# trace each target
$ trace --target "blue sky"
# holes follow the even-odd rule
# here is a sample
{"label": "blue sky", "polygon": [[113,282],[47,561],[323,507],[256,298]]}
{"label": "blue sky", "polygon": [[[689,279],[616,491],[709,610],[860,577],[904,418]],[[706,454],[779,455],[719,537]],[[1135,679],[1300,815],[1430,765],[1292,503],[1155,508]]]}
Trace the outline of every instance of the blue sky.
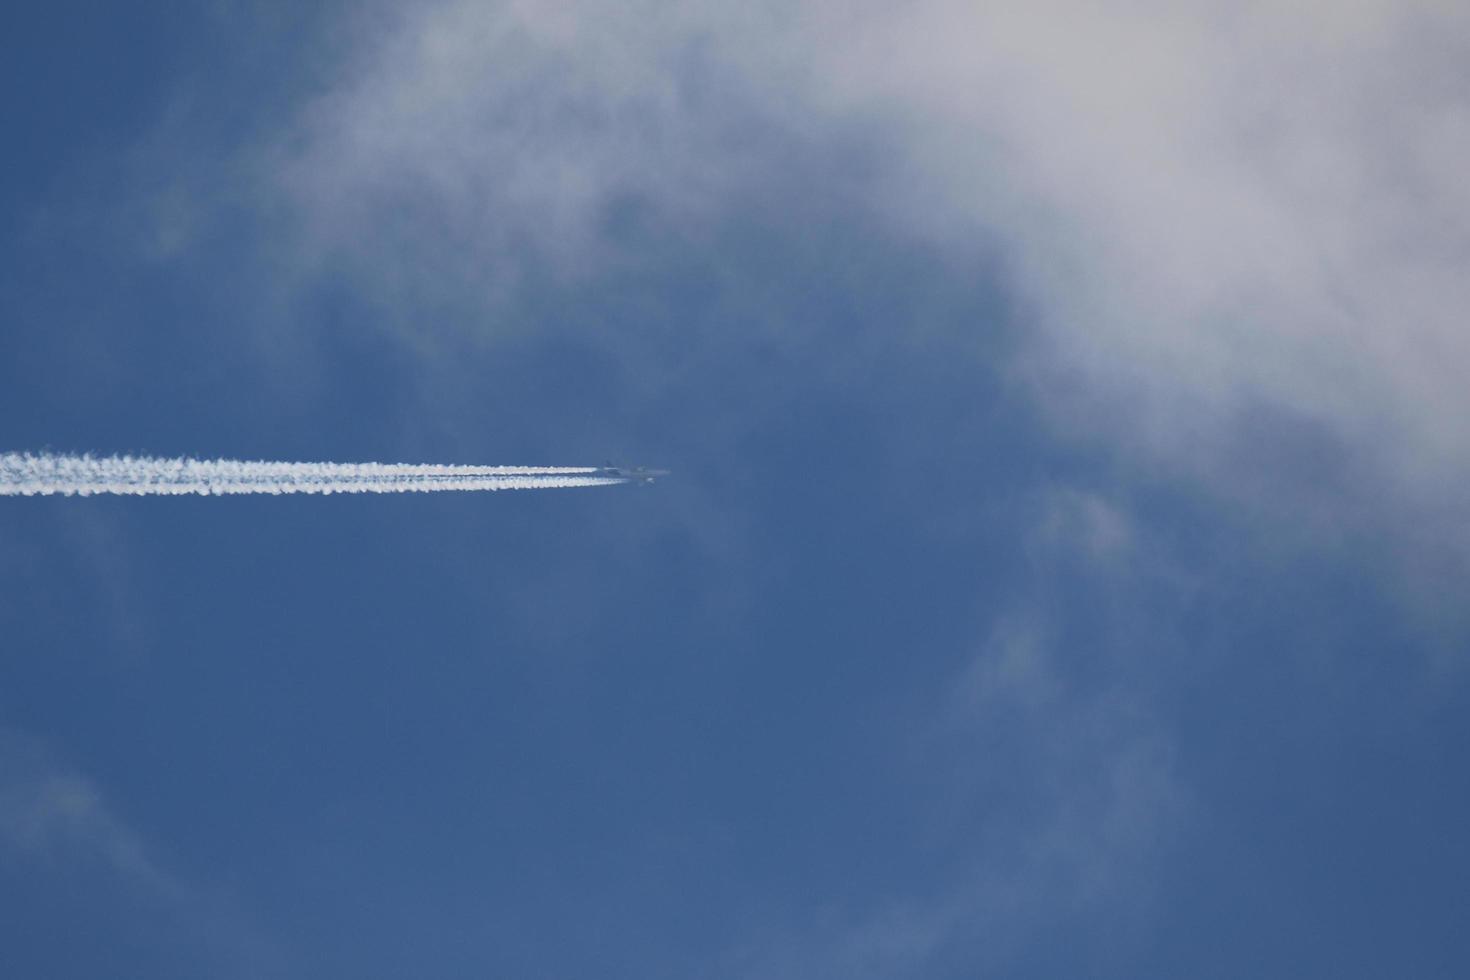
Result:
{"label": "blue sky", "polygon": [[305,16],[254,3],[102,12],[81,4],[5,14],[0,236],[0,449],[243,458],[596,465],[608,459],[674,470],[656,486],[497,494],[209,499],[10,498],[0,515],[0,963],[10,976],[461,977],[1459,976],[1467,959],[1466,586],[1464,275],[1470,220],[1459,164],[1470,141],[1465,16],[1433,3],[1137,6],[1109,16],[1063,1],[990,12],[934,0],[885,11],[866,5],[579,3],[326,5]]}

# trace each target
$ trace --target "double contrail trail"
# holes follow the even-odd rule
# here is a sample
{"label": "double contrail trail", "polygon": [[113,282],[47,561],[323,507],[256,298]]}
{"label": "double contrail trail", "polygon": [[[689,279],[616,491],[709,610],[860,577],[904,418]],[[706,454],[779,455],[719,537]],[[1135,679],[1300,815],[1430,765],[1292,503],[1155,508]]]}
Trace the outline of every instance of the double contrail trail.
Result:
{"label": "double contrail trail", "polygon": [[530,467],[409,464],[297,462],[173,459],[127,456],[102,457],[4,452],[0,457],[0,496],[121,494],[126,495],[186,495],[384,493],[515,490],[597,486],[630,482],[624,470],[590,467]]}

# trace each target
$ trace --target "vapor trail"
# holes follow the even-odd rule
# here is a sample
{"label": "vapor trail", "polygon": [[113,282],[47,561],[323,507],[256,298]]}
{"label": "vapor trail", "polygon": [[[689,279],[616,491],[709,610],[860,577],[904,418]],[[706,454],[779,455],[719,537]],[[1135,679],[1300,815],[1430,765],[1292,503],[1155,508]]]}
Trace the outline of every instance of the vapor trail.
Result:
{"label": "vapor trail", "polygon": [[176,459],[125,456],[101,457],[3,452],[0,456],[0,496],[121,494],[126,495],[175,495],[383,493],[516,490],[609,485],[627,481],[593,467],[528,467],[409,464],[294,462]]}

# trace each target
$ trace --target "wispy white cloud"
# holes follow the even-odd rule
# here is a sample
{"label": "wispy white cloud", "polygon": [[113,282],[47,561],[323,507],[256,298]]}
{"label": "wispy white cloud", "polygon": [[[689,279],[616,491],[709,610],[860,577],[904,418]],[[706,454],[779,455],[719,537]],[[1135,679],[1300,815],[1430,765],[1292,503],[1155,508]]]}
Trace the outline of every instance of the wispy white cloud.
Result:
{"label": "wispy white cloud", "polygon": [[1323,4],[1138,3],[1104,8],[1059,0],[1019,8],[930,1],[863,18],[819,18],[834,39],[816,51],[815,90],[831,112],[874,112],[894,129],[909,179],[884,190],[896,214],[950,240],[977,233],[997,236],[1018,286],[1033,308],[1048,398],[1074,407],[1115,406],[1107,435],[1188,456],[1218,451],[1219,429],[1257,400],[1325,421],[1381,464],[1412,480],[1464,471],[1466,394],[1457,377],[1470,343],[1459,323],[1470,289],[1460,272],[1470,254],[1470,202],[1456,173],[1470,132],[1466,61],[1470,18],[1455,5],[1434,2]]}
{"label": "wispy white cloud", "polygon": [[28,875],[65,882],[75,907],[86,909],[93,930],[120,929],[157,955],[153,964],[185,965],[218,976],[276,977],[286,973],[281,951],[221,894],[202,888],[164,866],[141,835],[109,802],[99,783],[59,758],[42,740],[14,730],[0,729],[0,871],[11,872],[22,866]]}
{"label": "wispy white cloud", "polygon": [[481,300],[492,300],[529,268],[550,266],[565,276],[613,258],[600,248],[598,228],[610,205],[629,195],[653,202],[663,213],[708,214],[740,169],[740,157],[759,152],[730,141],[724,116],[703,117],[703,111],[724,98],[698,99],[689,70],[704,65],[706,12],[659,3],[538,5],[515,2],[487,5],[455,2],[424,5],[359,22],[361,43],[335,86],[308,101],[279,144],[269,147],[263,160],[272,182],[301,218],[301,259],[373,270],[381,288],[425,302],[425,276],[435,289],[469,289]]}
{"label": "wispy white cloud", "polygon": [[491,305],[531,265],[572,277],[625,261],[599,233],[620,202],[634,200],[653,210],[665,231],[697,242],[738,188],[759,187],[787,163],[752,123],[814,143],[855,137],[879,163],[867,177],[867,205],[905,233],[927,236],[963,267],[984,249],[1000,256],[1031,332],[1019,367],[1059,423],[1222,482],[1262,407],[1315,425],[1396,499],[1442,508],[1470,466],[1465,425],[1470,406],[1460,369],[1470,355],[1459,312],[1470,305],[1470,199],[1458,174],[1470,140],[1470,14],[1439,0],[1231,4],[1215,0],[1098,6],[1066,0],[997,8],[944,0],[897,5],[811,2],[799,6],[580,2],[557,5],[438,3],[359,21],[355,57],[264,155],[270,183],[300,218],[299,262],[353,269],[381,296],[434,307],[449,293]]}
{"label": "wispy white cloud", "polygon": [[1141,924],[1151,919],[1168,859],[1188,823],[1188,792],[1170,739],[1139,693],[1124,684],[1105,690],[1076,689],[1057,671],[1050,643],[1012,623],[978,651],[968,679],[943,723],[920,739],[928,768],[937,746],[945,745],[943,799],[927,801],[928,850],[945,856],[926,891],[850,897],[812,923],[786,924],[750,936],[730,954],[723,973],[753,977],[917,977],[947,974],[947,965],[964,964],[964,971],[1006,974],[1050,936],[1066,929],[1074,956],[1087,958],[1130,947]]}
{"label": "wispy white cloud", "polygon": [[1103,604],[1079,612],[1078,594],[1156,591],[1162,582],[1157,544],[1137,530],[1124,505],[1099,491],[1057,487],[1040,492],[1032,521],[1016,529],[1031,542],[1009,601],[979,628],[974,650],[936,693],[929,713],[914,723],[906,759],[936,787],[933,797],[914,802],[924,812],[921,853],[939,856],[923,888],[854,897],[801,928],[775,926],[736,949],[728,962],[731,975],[755,977],[920,977],[940,975],[1008,975],[1065,931],[1071,960],[1092,962],[1129,949],[1155,917],[1169,861],[1193,827],[1192,785],[1159,700],[1160,651],[1172,646],[1165,640],[1151,648],[1142,638],[1168,628],[1159,622],[1140,624],[1120,608]]}
{"label": "wispy white cloud", "polygon": [[1058,487],[1046,493],[1040,518],[1033,539],[1033,548],[1076,550],[1088,561],[1101,563],[1126,561],[1133,549],[1136,533],[1131,519],[1121,508],[1100,493],[1068,487]]}
{"label": "wispy white cloud", "polygon": [[0,844],[25,857],[50,862],[79,860],[99,862],[112,872],[140,886],[172,896],[179,886],[153,863],[136,834],[109,810],[96,786],[83,775],[56,762],[36,741],[0,730]]}

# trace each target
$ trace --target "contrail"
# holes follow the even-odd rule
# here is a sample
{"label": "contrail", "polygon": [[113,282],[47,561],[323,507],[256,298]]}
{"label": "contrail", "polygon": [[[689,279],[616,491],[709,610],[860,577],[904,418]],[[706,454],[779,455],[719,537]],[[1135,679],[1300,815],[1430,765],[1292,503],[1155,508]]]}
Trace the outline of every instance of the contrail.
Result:
{"label": "contrail", "polygon": [[598,486],[629,482],[625,475],[594,467],[533,467],[407,464],[242,461],[122,456],[102,457],[4,452],[0,457],[0,496],[121,494],[126,495],[184,495],[386,493],[449,491],[486,491]]}

